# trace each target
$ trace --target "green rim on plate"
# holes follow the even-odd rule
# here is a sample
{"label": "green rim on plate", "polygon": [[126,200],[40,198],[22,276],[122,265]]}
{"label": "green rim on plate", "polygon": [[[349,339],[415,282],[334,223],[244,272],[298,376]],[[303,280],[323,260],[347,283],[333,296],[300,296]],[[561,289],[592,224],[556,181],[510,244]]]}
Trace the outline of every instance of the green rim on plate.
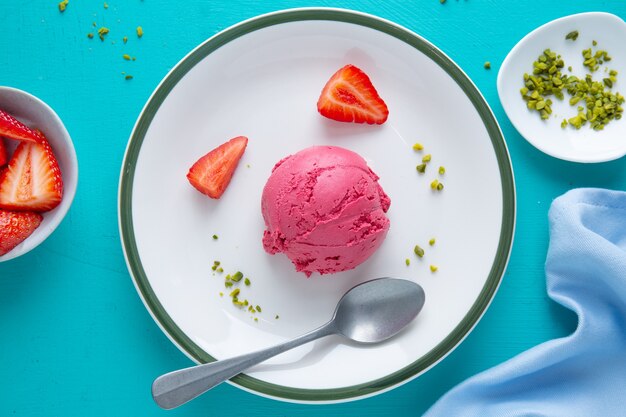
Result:
{"label": "green rim on plate", "polygon": [[239,37],[270,26],[297,21],[322,20],[342,22],[367,27],[397,38],[428,56],[451,76],[468,97],[481,117],[490,137],[497,159],[502,183],[503,213],[500,238],[495,259],[484,287],[469,311],[463,319],[445,339],[423,357],[402,369],[385,377],[357,385],[331,389],[300,389],[273,384],[242,374],[231,379],[233,383],[262,395],[293,401],[314,402],[326,402],[346,400],[370,395],[376,392],[391,388],[416,376],[435,364],[456,347],[476,324],[488,306],[498,287],[506,267],[512,243],[515,219],[515,190],[512,170],[508,153],[500,128],[488,105],[476,87],[457,65],[436,47],[409,30],[376,17],[346,10],[317,8],[287,10],[257,17],[226,29],[204,42],[174,67],[157,88],[139,117],[129,142],[122,168],[119,195],[119,218],[122,241],[129,269],[142,298],[155,319],[175,343],[191,357],[202,364],[215,360],[191,340],[174,322],[164,309],[151,287],[142,265],[135,241],[132,214],[132,195],[135,166],[145,135],[157,111],[172,89],[196,64],[222,46]]}

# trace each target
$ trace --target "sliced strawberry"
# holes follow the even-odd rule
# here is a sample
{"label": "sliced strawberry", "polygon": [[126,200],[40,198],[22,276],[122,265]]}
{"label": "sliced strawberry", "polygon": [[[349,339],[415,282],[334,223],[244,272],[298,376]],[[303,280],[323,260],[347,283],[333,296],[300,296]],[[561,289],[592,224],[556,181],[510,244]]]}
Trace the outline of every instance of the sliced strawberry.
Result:
{"label": "sliced strawberry", "polygon": [[8,161],[8,156],[6,146],[3,140],[0,136],[0,167],[3,167]]}
{"label": "sliced strawberry", "polygon": [[0,135],[11,139],[23,141],[35,142],[39,143],[45,141],[44,136],[38,131],[28,127],[6,112],[0,109]]}
{"label": "sliced strawberry", "polygon": [[40,213],[28,212],[13,212],[0,209],[0,257],[10,251],[32,234],[35,229],[40,225],[43,218]]}
{"label": "sliced strawberry", "polygon": [[247,137],[242,136],[234,138],[214,149],[197,161],[190,169],[187,175],[188,180],[198,191],[212,198],[218,199],[221,197],[229,183],[238,164],[246,148],[248,141]]}
{"label": "sliced strawberry", "polygon": [[53,209],[60,203],[63,193],[63,185],[60,168],[46,139],[42,143],[26,142],[21,142],[15,151],[8,165],[0,174],[0,209],[15,210],[46,211]]}
{"label": "sliced strawberry", "polygon": [[386,121],[389,113],[387,106],[377,92],[369,78],[364,72],[355,66],[349,64],[340,69],[332,76],[323,89],[317,104],[318,112],[326,117],[337,121],[374,124],[381,124]]}

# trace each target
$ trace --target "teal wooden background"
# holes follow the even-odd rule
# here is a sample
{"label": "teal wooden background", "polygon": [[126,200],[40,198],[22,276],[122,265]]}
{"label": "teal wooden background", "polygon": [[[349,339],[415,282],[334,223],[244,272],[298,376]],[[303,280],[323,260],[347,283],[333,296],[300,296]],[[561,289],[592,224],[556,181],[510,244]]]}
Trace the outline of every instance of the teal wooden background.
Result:
{"label": "teal wooden background", "polygon": [[[464,69],[482,91],[498,118],[509,146],[516,175],[519,214],[512,257],[500,291],[481,322],[457,350],[425,375],[388,393],[353,403],[321,406],[286,404],[251,395],[225,384],[169,415],[255,416],[378,415],[418,416],[456,383],[547,339],[568,335],[576,326],[575,316],[546,298],[543,269],[548,240],[547,212],[552,199],[573,187],[591,186],[626,190],[626,165],[623,160],[588,166],[558,161],[541,154],[525,142],[508,121],[497,98],[495,79],[500,64],[513,45],[530,30],[552,19],[583,11],[609,11],[626,19],[626,1],[579,1],[449,0],[442,6],[438,0],[382,1],[193,0],[110,0],[106,11],[101,0],[71,0],[66,12],[59,14],[56,0],[1,0],[0,5],[0,84],[27,90],[47,102],[60,114],[73,138],[80,163],[79,187],[72,209],[57,231],[40,248],[21,258],[0,265],[0,415],[83,415],[98,416],[121,415],[147,416],[166,414],[152,403],[149,387],[153,379],[163,372],[189,365],[189,361],[174,347],[153,322],[136,293],[125,265],[119,241],[116,206],[118,176],[127,140],[140,109],[163,76],[193,47],[217,32],[241,20],[269,11],[302,6],[330,6],[354,9],[378,15],[404,25],[435,43]],[[112,30],[106,42],[86,38],[93,21]],[[144,27],[145,36],[138,40],[133,31],[138,24]],[[133,63],[122,60],[124,52],[138,58]],[[485,60],[492,61],[492,71],[482,69]],[[132,74],[134,79],[126,82],[121,72]],[[120,40],[125,34],[130,39],[125,46]]]}

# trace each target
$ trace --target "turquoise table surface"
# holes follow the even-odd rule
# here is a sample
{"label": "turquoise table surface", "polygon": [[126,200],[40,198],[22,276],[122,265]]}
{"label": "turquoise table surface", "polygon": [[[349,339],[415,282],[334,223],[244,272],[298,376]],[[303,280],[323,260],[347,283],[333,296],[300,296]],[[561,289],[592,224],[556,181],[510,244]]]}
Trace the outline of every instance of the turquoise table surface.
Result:
{"label": "turquoise table surface", "polygon": [[[527,144],[508,121],[496,94],[496,77],[499,66],[510,49],[526,33],[552,19],[583,11],[608,11],[626,19],[626,1],[577,1],[449,0],[443,5],[437,0],[391,1],[309,1],[109,0],[107,10],[101,0],[72,0],[62,15],[55,0],[1,0],[0,9],[0,84],[26,90],[50,104],[65,122],[76,147],[80,167],[78,192],[70,212],[55,233],[39,248],[20,258],[0,265],[0,416],[20,415],[37,416],[181,415],[244,416],[386,415],[419,416],[445,392],[469,376],[497,364],[545,340],[570,334],[576,326],[576,317],[547,298],[545,291],[544,262],[549,239],[547,213],[552,200],[570,188],[587,186],[626,190],[626,164],[624,159],[598,165],[581,165],[552,159]],[[424,375],[390,392],[352,403],[318,406],[284,403],[263,398],[224,384],[197,400],[169,413],[158,408],[150,397],[150,382],[161,373],[190,365],[190,361],[161,332],[140,301],[126,267],[120,243],[117,221],[117,192],[120,167],[128,138],[140,110],[159,81],[188,51],[217,32],[244,19],[275,10],[304,6],[327,6],[354,9],[392,20],[427,38],[449,55],[475,82],[493,108],[509,147],[516,176],[518,212],[515,241],[508,269],[494,301],[476,328],[452,354]],[[91,22],[111,29],[106,41],[86,38],[94,29]],[[144,37],[138,40],[134,29],[140,25],[144,30]],[[137,57],[136,62],[122,59],[124,53]],[[492,63],[492,70],[482,68],[487,59]],[[135,77],[126,81],[123,72]]]}

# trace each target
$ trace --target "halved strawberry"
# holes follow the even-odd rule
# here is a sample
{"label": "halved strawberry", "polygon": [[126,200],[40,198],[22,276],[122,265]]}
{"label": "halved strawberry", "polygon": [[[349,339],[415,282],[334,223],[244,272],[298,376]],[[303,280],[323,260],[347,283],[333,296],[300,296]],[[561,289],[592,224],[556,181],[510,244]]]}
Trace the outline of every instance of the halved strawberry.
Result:
{"label": "halved strawberry", "polygon": [[244,152],[248,143],[248,139],[242,135],[234,138],[214,149],[197,161],[189,170],[187,177],[192,186],[202,193],[212,198],[219,199],[223,194],[231,179],[236,167]]}
{"label": "halved strawberry", "polygon": [[31,129],[3,110],[0,110],[0,135],[8,138],[23,141],[35,142],[39,143],[45,141],[45,138],[42,133],[37,130]]}
{"label": "halved strawberry", "polygon": [[377,92],[369,78],[363,71],[353,65],[349,64],[340,69],[332,76],[323,89],[317,104],[318,112],[326,117],[337,121],[374,124],[381,124],[386,121],[389,113],[387,106]]}
{"label": "halved strawberry", "polygon": [[0,257],[10,251],[32,234],[35,229],[40,225],[43,218],[40,213],[28,212],[13,212],[0,209]]}
{"label": "halved strawberry", "polygon": [[2,138],[0,136],[0,167],[3,167],[8,161],[8,156],[7,152],[6,147]]}
{"label": "halved strawberry", "polygon": [[53,209],[61,202],[63,191],[63,183],[59,166],[46,139],[42,143],[26,142],[21,142],[15,151],[8,165],[0,174],[0,209],[15,210],[46,211]]}

